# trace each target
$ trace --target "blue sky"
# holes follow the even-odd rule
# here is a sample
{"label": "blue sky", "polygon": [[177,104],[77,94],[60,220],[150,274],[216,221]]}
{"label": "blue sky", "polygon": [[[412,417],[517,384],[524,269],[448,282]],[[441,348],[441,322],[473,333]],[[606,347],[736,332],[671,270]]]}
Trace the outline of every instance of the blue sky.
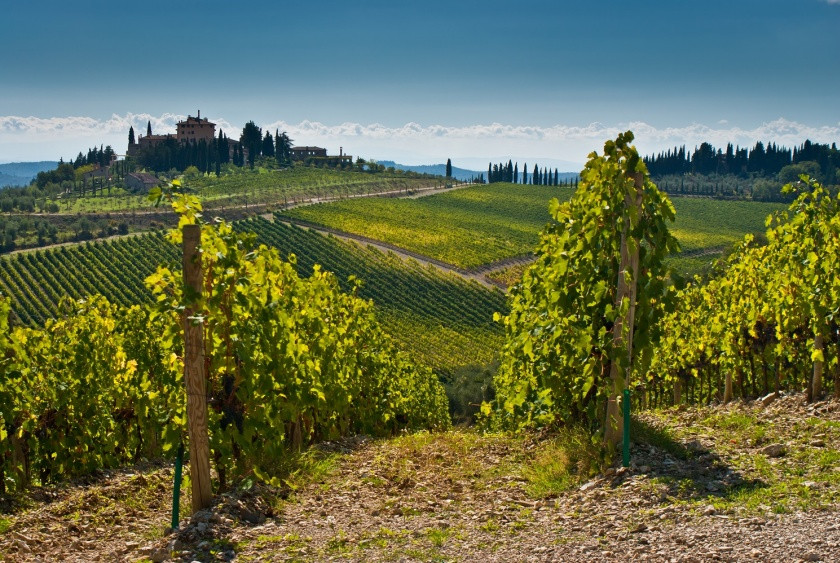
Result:
{"label": "blue sky", "polygon": [[249,119],[267,127],[288,129],[297,143],[345,146],[352,154],[422,163],[452,156],[467,163],[505,157],[579,163],[612,132],[633,126],[641,150],[657,150],[680,141],[692,145],[706,139],[747,143],[771,135],[790,144],[809,138],[826,142],[840,137],[840,0],[618,1],[481,1],[237,2],[209,0],[122,2],[47,2],[35,0],[5,10],[0,36],[0,162],[65,157],[98,142],[125,144],[127,124],[151,121],[163,131],[184,115],[197,112],[229,127],[232,135]]}

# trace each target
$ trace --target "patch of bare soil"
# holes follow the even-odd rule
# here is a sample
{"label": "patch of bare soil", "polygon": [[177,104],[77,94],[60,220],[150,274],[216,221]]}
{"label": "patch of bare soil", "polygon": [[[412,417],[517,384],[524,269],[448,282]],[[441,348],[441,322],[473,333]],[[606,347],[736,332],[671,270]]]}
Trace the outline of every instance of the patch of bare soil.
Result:
{"label": "patch of bare soil", "polygon": [[0,559],[11,561],[311,561],[351,560],[360,561],[840,561],[840,401],[827,401],[808,407],[799,396],[788,396],[763,406],[760,402],[713,408],[692,408],[643,413],[637,419],[630,468],[612,467],[595,476],[579,476],[568,489],[535,495],[532,479],[538,441],[464,431],[410,435],[388,440],[357,438],[323,445],[313,452],[309,479],[294,481],[281,491],[255,484],[217,497],[215,506],[183,520],[178,531],[166,535],[172,479],[171,468],[147,468],[102,475],[91,485],[79,484],[32,494],[29,507],[4,514],[6,529],[0,528]]}

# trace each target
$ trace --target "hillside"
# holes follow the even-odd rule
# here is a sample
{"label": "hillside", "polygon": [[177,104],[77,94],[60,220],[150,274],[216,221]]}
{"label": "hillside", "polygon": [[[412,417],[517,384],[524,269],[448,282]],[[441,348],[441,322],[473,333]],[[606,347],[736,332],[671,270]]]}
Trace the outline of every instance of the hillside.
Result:
{"label": "hillside", "polygon": [[[169,208],[151,208],[146,190],[135,191],[124,189],[123,171],[118,164],[109,182],[78,180],[63,180],[58,184],[51,182],[0,191],[0,208],[4,213],[0,221],[0,252],[51,244],[102,238],[119,233],[145,231],[176,224],[177,218]],[[424,177],[411,173],[364,172],[300,166],[284,169],[258,166],[252,169],[228,166],[220,177],[191,173],[184,176],[185,185],[203,199],[205,209],[228,220],[235,220],[273,208],[292,206],[313,201],[329,201],[346,198],[365,197],[377,194],[401,195],[443,188],[443,180]],[[161,184],[168,180],[162,176]]]}
{"label": "hillside", "polygon": [[0,188],[8,186],[28,186],[39,172],[51,170],[55,169],[59,162],[47,161],[39,161],[37,162],[19,162],[0,164]]}
{"label": "hillside", "polygon": [[[445,176],[446,171],[446,167],[445,163],[441,164],[421,165],[410,165],[400,164],[390,160],[378,160],[377,163],[387,168],[392,167],[396,169],[437,176]],[[458,180],[467,181],[477,177],[485,172],[462,168],[452,165],[452,177]]]}
{"label": "hillside", "polygon": [[[345,292],[352,289],[350,275],[361,282],[360,296],[374,301],[380,321],[395,341],[417,361],[432,368],[449,384],[464,370],[481,370],[495,361],[501,342],[501,327],[491,319],[496,311],[506,311],[505,297],[500,290],[489,290],[474,282],[373,249],[259,217],[234,223],[236,230],[257,233],[259,242],[279,249],[282,256],[296,254],[296,269],[303,276],[310,276],[316,264],[334,273]],[[77,299],[100,293],[114,303],[126,306],[152,302],[152,296],[143,281],[159,264],[178,266],[178,248],[167,241],[160,232],[104,241],[22,253],[0,258],[0,293],[12,298],[12,310],[23,325],[42,326],[46,319],[58,315],[60,299],[65,295]],[[466,408],[459,399],[458,410]]]}
{"label": "hillside", "polygon": [[[466,187],[419,198],[351,198],[202,229],[203,287],[198,304],[182,290],[178,250],[157,233],[19,254],[0,259],[0,284],[18,320],[34,328],[6,327],[7,301],[0,301],[0,425],[1,556],[15,560],[330,560],[545,560],[706,559],[832,560],[840,556],[840,530],[835,523],[840,502],[840,382],[836,368],[837,326],[824,322],[840,294],[829,264],[837,257],[837,201],[817,183],[767,229],[765,244],[740,244],[714,276],[676,287],[663,263],[678,246],[665,227],[675,210],[654,186],[596,158],[571,201],[555,214],[560,232],[539,242],[543,256],[508,297],[474,280],[492,256],[528,258],[512,251],[545,225],[547,199],[571,194],[558,188],[496,184]],[[204,328],[215,491],[214,507],[191,514],[173,535],[165,531],[171,458],[183,439],[183,310]],[[605,442],[602,423],[612,420],[609,371],[619,319],[612,291],[628,284],[617,257],[622,220],[631,238],[650,228],[654,235],[639,241],[639,302],[638,343],[624,400],[627,456],[622,467]],[[673,232],[683,245],[681,260],[707,260],[751,232],[762,232],[769,205],[678,197]],[[310,215],[367,227],[361,233],[474,269],[458,276],[409,257],[288,223],[287,219],[316,223]],[[111,308],[95,292],[122,306],[152,301],[143,279],[160,262],[171,266],[150,279],[157,310]],[[614,186],[647,198],[637,230],[620,214],[631,199]],[[174,203],[190,219],[199,200],[188,194]],[[451,431],[451,423],[477,420],[481,426]],[[623,151],[633,136],[629,132],[615,142]],[[822,400],[830,381],[837,397]],[[60,306],[64,294],[82,300]]]}
{"label": "hillside", "polygon": [[[338,202],[291,210],[283,214],[290,217],[387,242],[435,258],[462,268],[475,268],[489,263],[530,253],[536,245],[540,231],[549,221],[548,204],[551,198],[566,200],[572,196],[572,188],[499,183],[469,187],[416,200],[400,199],[374,199]],[[739,201],[728,201],[705,198],[674,197],[673,202],[677,212],[673,231],[682,246],[682,256],[674,257],[677,267],[685,273],[693,273],[705,266],[749,233],[763,233],[767,215],[785,208],[779,204]]]}
{"label": "hillside", "polygon": [[[181,561],[349,560],[354,561],[508,561],[515,560],[614,561],[618,559],[669,561],[677,554],[681,560],[837,561],[840,557],[840,529],[836,521],[840,494],[840,402],[831,401],[805,407],[800,397],[785,397],[766,408],[757,403],[737,403],[724,408],[694,408],[648,412],[637,416],[630,469],[612,467],[589,474],[587,453],[562,441],[545,442],[532,435],[519,438],[462,430],[375,440],[363,436],[322,444],[296,460],[286,486],[276,489],[248,482],[215,498],[214,508],[189,516],[189,487],[182,501],[180,532],[165,534],[170,517],[171,465],[147,465],[107,472],[67,486],[38,489],[4,509],[0,521],[0,558],[23,562],[42,560]],[[767,454],[775,443],[786,444],[783,455]]]}

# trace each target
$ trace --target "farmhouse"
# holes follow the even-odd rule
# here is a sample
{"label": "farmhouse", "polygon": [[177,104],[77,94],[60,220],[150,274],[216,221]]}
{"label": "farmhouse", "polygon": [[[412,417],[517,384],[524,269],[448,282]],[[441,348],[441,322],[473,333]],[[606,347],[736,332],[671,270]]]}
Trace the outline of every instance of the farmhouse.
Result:
{"label": "farmhouse", "polygon": [[292,160],[302,160],[308,157],[327,157],[327,150],[324,148],[312,146],[291,147],[291,154]]}
{"label": "farmhouse", "polygon": [[291,157],[293,161],[308,161],[324,159],[333,165],[345,162],[352,163],[352,156],[343,154],[343,147],[340,148],[340,154],[337,156],[328,156],[326,148],[314,146],[300,146],[291,148]]}
{"label": "farmhouse", "polygon": [[126,175],[124,182],[127,188],[133,191],[137,191],[146,192],[160,183],[160,180],[156,177],[150,174],[144,173],[130,173]]}

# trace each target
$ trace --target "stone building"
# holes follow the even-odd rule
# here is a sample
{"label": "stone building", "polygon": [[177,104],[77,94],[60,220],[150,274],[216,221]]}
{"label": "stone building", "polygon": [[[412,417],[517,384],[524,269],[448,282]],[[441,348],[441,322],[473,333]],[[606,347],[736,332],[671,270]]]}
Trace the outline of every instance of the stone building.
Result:
{"label": "stone building", "polygon": [[126,187],[127,188],[133,191],[147,192],[152,188],[160,184],[160,180],[156,177],[150,174],[144,173],[130,173],[125,176],[124,182]]}
{"label": "stone building", "polygon": [[339,156],[326,154],[328,149],[314,146],[291,147],[291,157],[293,161],[304,161],[305,164],[310,163],[319,163],[331,166],[336,166],[346,164],[352,164],[352,156],[343,154],[343,147],[340,148]]}
{"label": "stone building", "polygon": [[327,157],[327,150],[324,148],[312,146],[291,147],[291,156],[292,160],[302,160],[308,157]]}
{"label": "stone building", "polygon": [[197,117],[188,116],[186,121],[181,121],[177,123],[177,128],[176,137],[179,142],[186,142],[195,143],[203,139],[210,144],[215,137],[215,130],[216,124],[211,122],[207,118],[201,119],[199,109]]}
{"label": "stone building", "polygon": [[[179,121],[176,126],[176,134],[154,135],[139,136],[137,140],[134,144],[128,146],[127,153],[128,156],[134,156],[144,149],[152,148],[170,139],[174,139],[181,143],[196,143],[203,139],[209,144],[215,137],[215,130],[216,124],[211,122],[206,118],[200,118],[200,109],[196,117],[190,116],[184,121]],[[231,145],[236,142],[231,140]]]}

